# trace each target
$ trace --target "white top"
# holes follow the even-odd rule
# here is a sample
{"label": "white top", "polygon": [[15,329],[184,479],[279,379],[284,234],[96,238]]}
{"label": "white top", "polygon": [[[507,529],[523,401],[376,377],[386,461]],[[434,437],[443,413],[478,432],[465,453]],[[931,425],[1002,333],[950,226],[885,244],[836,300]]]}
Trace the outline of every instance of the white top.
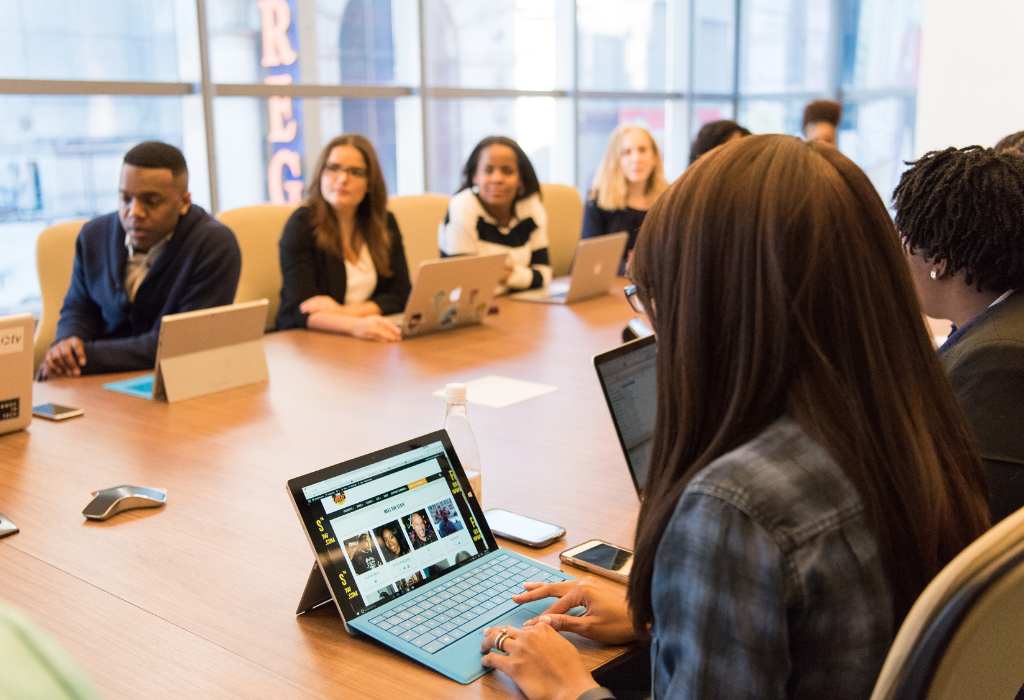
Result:
{"label": "white top", "polygon": [[372,295],[377,285],[378,277],[368,246],[364,243],[361,248],[357,262],[352,263],[345,259],[346,283],[345,305],[359,304],[368,301]]}
{"label": "white top", "polygon": [[438,244],[442,253],[449,256],[505,253],[512,272],[504,285],[499,285],[499,293],[529,288],[534,285],[536,271],[542,284],[546,285],[551,280],[551,269],[548,256],[547,215],[538,194],[517,201],[512,219],[504,226],[498,226],[494,218],[489,215],[472,189],[465,189],[450,198],[446,220],[439,225]]}

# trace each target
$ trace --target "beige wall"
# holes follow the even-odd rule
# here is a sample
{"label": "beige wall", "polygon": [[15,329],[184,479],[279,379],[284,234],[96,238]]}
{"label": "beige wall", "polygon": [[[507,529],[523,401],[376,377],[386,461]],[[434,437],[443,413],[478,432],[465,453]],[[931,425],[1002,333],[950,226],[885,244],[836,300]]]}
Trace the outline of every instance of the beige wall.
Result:
{"label": "beige wall", "polygon": [[1024,71],[1024,41],[1021,37],[1021,29],[1024,25],[1024,0],[925,0],[916,125],[915,149],[918,154],[952,145],[960,147],[975,144],[992,146],[1005,135],[1024,129],[1024,91],[1019,87]]}

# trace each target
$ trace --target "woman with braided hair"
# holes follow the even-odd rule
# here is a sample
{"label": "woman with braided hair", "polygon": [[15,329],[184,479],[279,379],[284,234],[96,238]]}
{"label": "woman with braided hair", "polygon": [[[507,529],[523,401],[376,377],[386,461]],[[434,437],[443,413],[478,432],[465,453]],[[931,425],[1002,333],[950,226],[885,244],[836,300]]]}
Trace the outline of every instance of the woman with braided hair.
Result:
{"label": "woman with braided hair", "polygon": [[991,517],[994,523],[1024,506],[1024,370],[1024,292],[1015,292],[1024,286],[1024,156],[1008,151],[998,155],[994,150],[975,146],[927,153],[904,173],[894,193],[895,220],[904,245],[913,278],[925,315],[952,321],[952,332],[940,349],[954,388],[979,445],[988,476]]}

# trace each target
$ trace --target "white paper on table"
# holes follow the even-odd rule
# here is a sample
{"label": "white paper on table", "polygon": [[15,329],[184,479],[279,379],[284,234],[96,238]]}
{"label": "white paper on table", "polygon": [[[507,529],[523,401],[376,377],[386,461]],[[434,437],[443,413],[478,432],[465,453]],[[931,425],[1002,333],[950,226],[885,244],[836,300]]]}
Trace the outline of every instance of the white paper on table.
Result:
{"label": "white paper on table", "polygon": [[[503,408],[533,398],[557,391],[559,387],[494,375],[490,375],[466,383],[467,391],[467,402],[475,404],[495,408]],[[432,392],[435,396],[444,397],[446,389],[442,389]]]}

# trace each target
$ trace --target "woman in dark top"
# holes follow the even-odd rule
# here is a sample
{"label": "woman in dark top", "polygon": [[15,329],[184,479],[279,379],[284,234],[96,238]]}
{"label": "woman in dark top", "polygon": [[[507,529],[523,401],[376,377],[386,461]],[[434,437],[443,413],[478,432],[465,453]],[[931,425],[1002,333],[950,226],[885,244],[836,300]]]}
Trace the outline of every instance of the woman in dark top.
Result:
{"label": "woman in dark top", "polygon": [[954,328],[940,350],[956,393],[979,444],[988,479],[991,516],[994,523],[1024,506],[1024,352],[1024,234],[1024,156],[974,146],[927,153],[904,173],[894,193],[895,220],[903,241],[923,312],[930,317],[950,320]]}
{"label": "woman in dark top", "polygon": [[321,151],[310,183],[307,201],[294,212],[285,226],[279,245],[283,282],[280,307],[276,322],[277,329],[304,328],[351,335],[358,338],[381,341],[400,340],[400,332],[396,324],[382,316],[403,311],[411,289],[411,285],[400,232],[392,214],[386,210],[387,194],[385,182],[372,144],[361,135],[343,135],[335,138]]}
{"label": "woman in dark top", "polygon": [[624,274],[626,264],[632,253],[640,227],[648,210],[668,185],[663,173],[663,166],[658,147],[651,134],[641,127],[633,125],[622,125],[612,133],[607,150],[594,179],[593,187],[587,200],[581,237],[588,238],[624,231],[630,233],[619,273]]}

